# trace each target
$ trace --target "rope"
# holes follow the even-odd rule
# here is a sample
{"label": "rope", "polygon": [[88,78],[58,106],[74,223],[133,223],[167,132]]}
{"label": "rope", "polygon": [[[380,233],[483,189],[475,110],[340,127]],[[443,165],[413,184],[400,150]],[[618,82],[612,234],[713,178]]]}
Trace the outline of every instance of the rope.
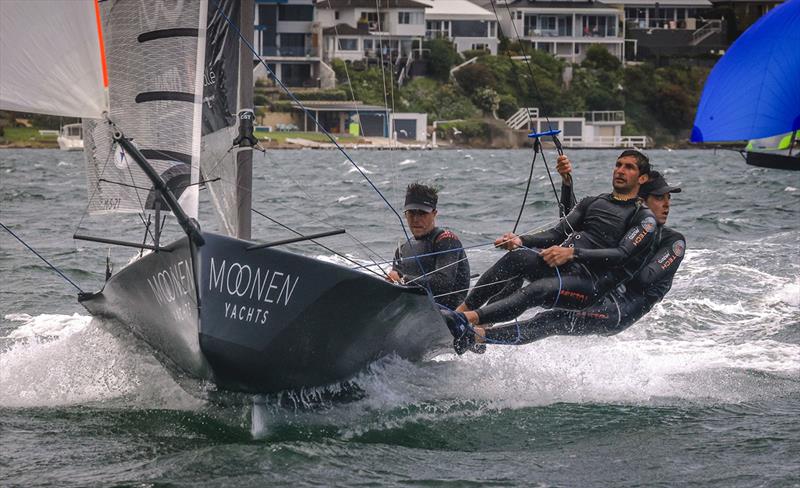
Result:
{"label": "rope", "polygon": [[391,204],[377,187],[333,136],[317,119],[293,93],[275,74],[257,52],[250,42],[241,32],[239,28],[226,14],[220,7],[216,0],[211,0],[220,14],[238,35],[242,43],[247,46],[252,53],[265,68],[267,72],[272,78],[297,106],[301,108],[305,115],[313,121],[315,125],[331,142],[340,152],[356,169],[380,197],[397,218],[407,240],[411,240],[401,215]]}
{"label": "rope", "polygon": [[85,292],[61,271],[55,266],[29,245],[20,237],[0,221],[0,226],[15,238],[29,250],[32,252],[70,284],[77,289],[81,293]]}

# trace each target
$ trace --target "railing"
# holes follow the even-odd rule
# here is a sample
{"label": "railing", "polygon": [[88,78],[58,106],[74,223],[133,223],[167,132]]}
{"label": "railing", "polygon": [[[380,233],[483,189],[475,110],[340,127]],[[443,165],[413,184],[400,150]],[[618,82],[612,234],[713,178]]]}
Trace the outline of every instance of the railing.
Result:
{"label": "railing", "polygon": [[714,34],[722,32],[722,24],[721,20],[709,20],[707,23],[693,32],[691,44],[695,47],[697,45],[707,38]]}
{"label": "railing", "polygon": [[510,128],[514,130],[519,130],[525,127],[529,127],[530,121],[539,118],[539,108],[521,108],[505,121]]}
{"label": "railing", "polygon": [[280,47],[276,46],[270,46],[261,48],[261,56],[268,57],[318,57],[318,49],[313,47],[297,46]]}
{"label": "railing", "polygon": [[600,123],[610,123],[625,122],[625,116],[624,111],[590,111],[572,112],[569,116],[576,117],[583,117],[587,123],[593,124]]}
{"label": "railing", "polygon": [[591,139],[586,139],[580,136],[564,136],[561,140],[564,147],[573,148],[615,148],[619,147],[634,148],[645,148],[647,144],[647,136],[598,136]]}

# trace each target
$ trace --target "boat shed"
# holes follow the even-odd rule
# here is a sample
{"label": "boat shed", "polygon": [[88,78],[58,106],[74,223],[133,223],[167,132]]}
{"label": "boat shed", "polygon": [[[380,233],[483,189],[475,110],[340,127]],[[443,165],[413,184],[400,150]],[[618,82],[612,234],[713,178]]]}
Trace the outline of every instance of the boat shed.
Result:
{"label": "boat shed", "polygon": [[[326,101],[307,101],[302,104],[320,123],[329,132],[335,134],[349,134],[367,137],[389,137],[389,119],[391,115],[391,110],[381,106],[367,105],[360,102]],[[295,103],[293,109],[300,111],[301,130],[319,132],[319,128],[309,116],[303,113],[302,107]]]}

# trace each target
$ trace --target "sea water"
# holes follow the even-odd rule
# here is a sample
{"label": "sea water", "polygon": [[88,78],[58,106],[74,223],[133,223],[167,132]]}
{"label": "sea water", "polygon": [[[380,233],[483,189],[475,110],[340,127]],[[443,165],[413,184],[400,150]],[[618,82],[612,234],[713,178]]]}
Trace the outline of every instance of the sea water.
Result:
{"label": "sea water", "polygon": [[[76,301],[76,291],[6,233],[0,241],[0,486],[383,486],[799,486],[800,477],[800,173],[748,167],[735,152],[653,150],[650,159],[682,193],[674,194],[668,224],[687,237],[687,255],[666,298],[632,328],[614,337],[555,337],[521,347],[495,346],[482,355],[443,355],[421,364],[390,357],[370,366],[347,386],[352,395],[328,395],[329,391],[305,391],[261,398],[255,416],[250,397],[203,395],[207,388],[170,375],[147,348],[117,325],[92,320]],[[71,240],[74,231],[141,241],[144,229],[136,216],[97,217],[85,214],[87,194],[81,154],[46,150],[3,150],[0,154],[0,219],[85,290],[101,287],[107,259],[118,271],[136,251]],[[254,156],[254,208],[305,234],[344,227],[348,234],[326,239],[324,244],[360,262],[382,264],[404,238],[399,218],[344,156],[334,151],[274,151]],[[488,244],[513,226],[522,200],[532,155],[529,151],[451,150],[422,152],[354,151],[352,156],[393,207],[401,206],[405,185],[416,180],[440,186],[438,223],[455,231],[467,247],[473,272],[481,272],[502,255]],[[616,151],[570,151],[578,196],[608,192]],[[558,213],[543,160],[539,156],[519,231],[552,225]],[[254,239],[264,241],[292,237],[290,232],[254,214]],[[348,265],[352,264],[310,243],[290,245],[291,250]],[[201,217],[204,228],[215,229],[213,212],[205,194]],[[546,152],[551,170],[556,155]]]}

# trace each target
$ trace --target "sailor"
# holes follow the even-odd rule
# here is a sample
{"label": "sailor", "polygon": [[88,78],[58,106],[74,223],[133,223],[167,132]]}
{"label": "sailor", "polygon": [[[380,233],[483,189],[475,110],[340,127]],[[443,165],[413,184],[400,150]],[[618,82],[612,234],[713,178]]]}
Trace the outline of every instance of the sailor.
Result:
{"label": "sailor", "polygon": [[416,284],[429,290],[436,302],[451,309],[463,301],[466,296],[469,285],[470,270],[468,261],[461,242],[454,232],[436,226],[438,191],[434,188],[418,183],[412,183],[407,188],[404,207],[404,215],[414,238],[399,246],[395,253],[392,270],[388,273],[387,280],[402,284]]}
{"label": "sailor", "polygon": [[[670,186],[659,172],[651,170],[649,181],[641,186],[639,193],[654,214],[658,225],[656,251],[642,269],[628,282],[617,287],[598,304],[580,311],[551,310],[539,313],[529,320],[486,329],[475,327],[476,341],[480,343],[486,342],[498,344],[522,345],[554,335],[612,335],[623,331],[649,312],[652,307],[661,300],[671,288],[674,276],[684,256],[686,243],[683,235],[665,226],[671,207],[671,194],[681,192],[681,188]],[[566,174],[571,170],[567,167]]]}
{"label": "sailor", "polygon": [[[468,326],[508,321],[534,306],[572,310],[580,310],[593,305],[617,285],[631,278],[649,258],[656,228],[655,217],[638,196],[639,186],[647,180],[650,169],[648,157],[638,150],[624,150],[617,159],[612,174],[612,193],[582,199],[575,208],[552,229],[523,237],[509,232],[495,241],[495,245],[511,251],[485,272],[456,311],[443,310],[444,317],[455,337],[454,344],[457,353],[462,354],[475,343],[473,329]],[[510,281],[521,276],[528,281],[527,285],[496,301],[489,301]]]}

